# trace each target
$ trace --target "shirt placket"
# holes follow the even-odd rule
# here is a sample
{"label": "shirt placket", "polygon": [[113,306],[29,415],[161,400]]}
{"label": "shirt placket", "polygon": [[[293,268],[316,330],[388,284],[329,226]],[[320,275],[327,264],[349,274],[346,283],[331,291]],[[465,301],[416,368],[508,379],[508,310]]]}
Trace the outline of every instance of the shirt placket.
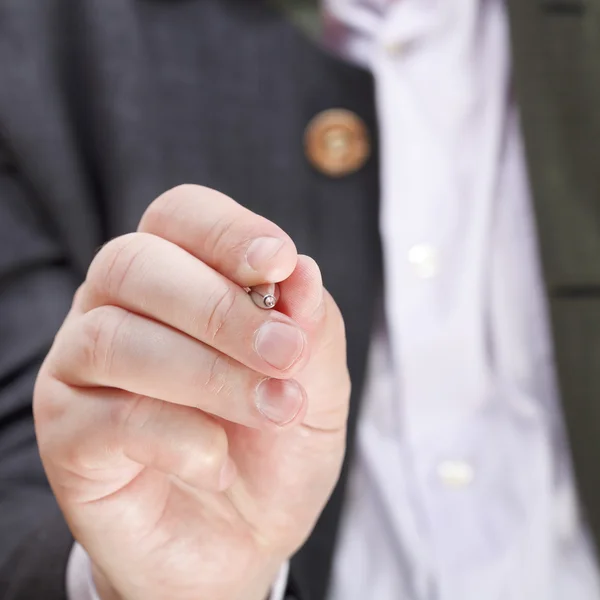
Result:
{"label": "shirt placket", "polygon": [[[413,53],[424,52],[418,61],[418,70],[428,63],[427,35],[437,24],[428,12],[415,12],[413,22],[405,4],[391,8],[373,53],[373,67],[377,84],[378,108],[382,126],[382,195],[381,229],[385,260],[385,300],[395,371],[399,381],[400,396],[398,400],[400,428],[413,468],[411,476],[418,499],[414,507],[416,520],[426,524],[438,521],[430,511],[443,507],[445,494],[467,493],[475,478],[475,469],[466,450],[451,432],[463,424],[485,399],[488,385],[481,285],[482,235],[478,209],[472,210],[460,196],[451,149],[456,140],[451,136],[458,126],[449,120],[456,97],[449,97],[445,109],[443,95],[449,88],[436,89],[434,76],[431,85],[425,86],[414,68]],[[437,574],[437,549],[447,546],[435,538],[446,535],[442,528],[425,530],[423,542],[429,551],[421,554],[421,563],[415,566],[421,573],[421,598],[432,598],[432,582]]]}

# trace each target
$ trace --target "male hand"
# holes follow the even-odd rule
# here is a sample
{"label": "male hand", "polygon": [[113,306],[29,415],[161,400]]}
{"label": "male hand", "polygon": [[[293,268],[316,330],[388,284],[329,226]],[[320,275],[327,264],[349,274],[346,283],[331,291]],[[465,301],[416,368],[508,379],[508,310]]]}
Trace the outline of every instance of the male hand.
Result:
{"label": "male hand", "polygon": [[[343,320],[333,300],[324,289],[316,262],[298,254],[292,241],[280,228],[215,191],[195,186],[180,186],[159,197],[144,214],[137,232],[110,241],[96,256],[39,375],[34,396],[36,428],[41,455],[54,492],[73,533],[93,560],[95,581],[103,597],[151,600],[264,600],[280,566],[305,541],[337,480],[343,455],[350,385],[347,371]],[[280,281],[280,299],[275,310],[259,310],[242,287]]]}

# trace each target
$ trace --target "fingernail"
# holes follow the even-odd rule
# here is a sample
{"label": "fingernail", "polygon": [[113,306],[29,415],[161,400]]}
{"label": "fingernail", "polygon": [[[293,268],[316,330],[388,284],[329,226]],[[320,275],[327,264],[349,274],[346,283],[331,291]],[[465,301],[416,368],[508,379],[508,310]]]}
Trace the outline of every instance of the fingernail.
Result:
{"label": "fingernail", "polygon": [[219,480],[219,490],[224,490],[229,488],[233,483],[237,475],[237,468],[233,460],[229,457],[228,457],[220,473]]}
{"label": "fingernail", "polygon": [[301,330],[294,326],[279,322],[272,321],[263,324],[257,332],[255,340],[255,350],[265,361],[275,368],[281,370],[285,370],[292,366],[301,354],[304,346],[304,336]]}
{"label": "fingernail", "polygon": [[259,384],[256,391],[256,405],[259,411],[269,420],[278,425],[284,425],[292,421],[299,413],[303,405],[305,396],[302,387],[294,380],[265,379]]}
{"label": "fingernail", "polygon": [[260,237],[253,241],[247,250],[246,255],[246,261],[251,268],[256,271],[262,271],[280,250],[284,243],[281,239],[270,237]]}

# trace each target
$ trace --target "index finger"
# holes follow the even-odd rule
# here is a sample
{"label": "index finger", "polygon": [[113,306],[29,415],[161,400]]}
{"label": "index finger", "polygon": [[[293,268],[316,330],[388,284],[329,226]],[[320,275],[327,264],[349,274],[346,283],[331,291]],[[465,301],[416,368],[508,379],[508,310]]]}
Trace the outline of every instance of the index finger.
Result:
{"label": "index finger", "polygon": [[267,219],[254,213],[218,191],[195,185],[182,185],[168,191],[155,200],[146,211],[139,224],[138,231],[154,234],[179,246],[242,287],[248,287],[264,283],[276,283],[284,280],[294,271],[297,261],[296,247],[290,237],[279,227]]}

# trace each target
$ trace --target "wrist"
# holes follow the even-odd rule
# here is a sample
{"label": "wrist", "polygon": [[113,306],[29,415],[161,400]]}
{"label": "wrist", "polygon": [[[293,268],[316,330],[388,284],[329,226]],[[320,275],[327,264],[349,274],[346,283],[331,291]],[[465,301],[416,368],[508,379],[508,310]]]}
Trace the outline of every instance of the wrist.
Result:
{"label": "wrist", "polygon": [[[279,560],[269,565],[257,572],[255,579],[247,583],[245,589],[243,596],[243,600],[269,600],[273,597],[273,593],[278,581],[281,578],[282,564]],[[287,582],[287,563],[284,563],[286,566],[284,575]]]}
{"label": "wrist", "polygon": [[[278,561],[263,568],[258,569],[255,573],[255,577],[244,585],[238,592],[242,591],[240,595],[234,594],[236,599],[249,600],[270,600],[273,596],[273,592],[278,589],[287,582],[288,568],[288,563]],[[116,589],[103,572],[96,564],[91,561],[91,574],[95,592],[94,598],[98,600],[124,600],[124,596],[120,593]],[[283,598],[282,592],[276,593],[275,598]]]}
{"label": "wrist", "polygon": [[123,600],[98,567],[94,564],[92,564],[92,576],[93,580],[99,600]]}

